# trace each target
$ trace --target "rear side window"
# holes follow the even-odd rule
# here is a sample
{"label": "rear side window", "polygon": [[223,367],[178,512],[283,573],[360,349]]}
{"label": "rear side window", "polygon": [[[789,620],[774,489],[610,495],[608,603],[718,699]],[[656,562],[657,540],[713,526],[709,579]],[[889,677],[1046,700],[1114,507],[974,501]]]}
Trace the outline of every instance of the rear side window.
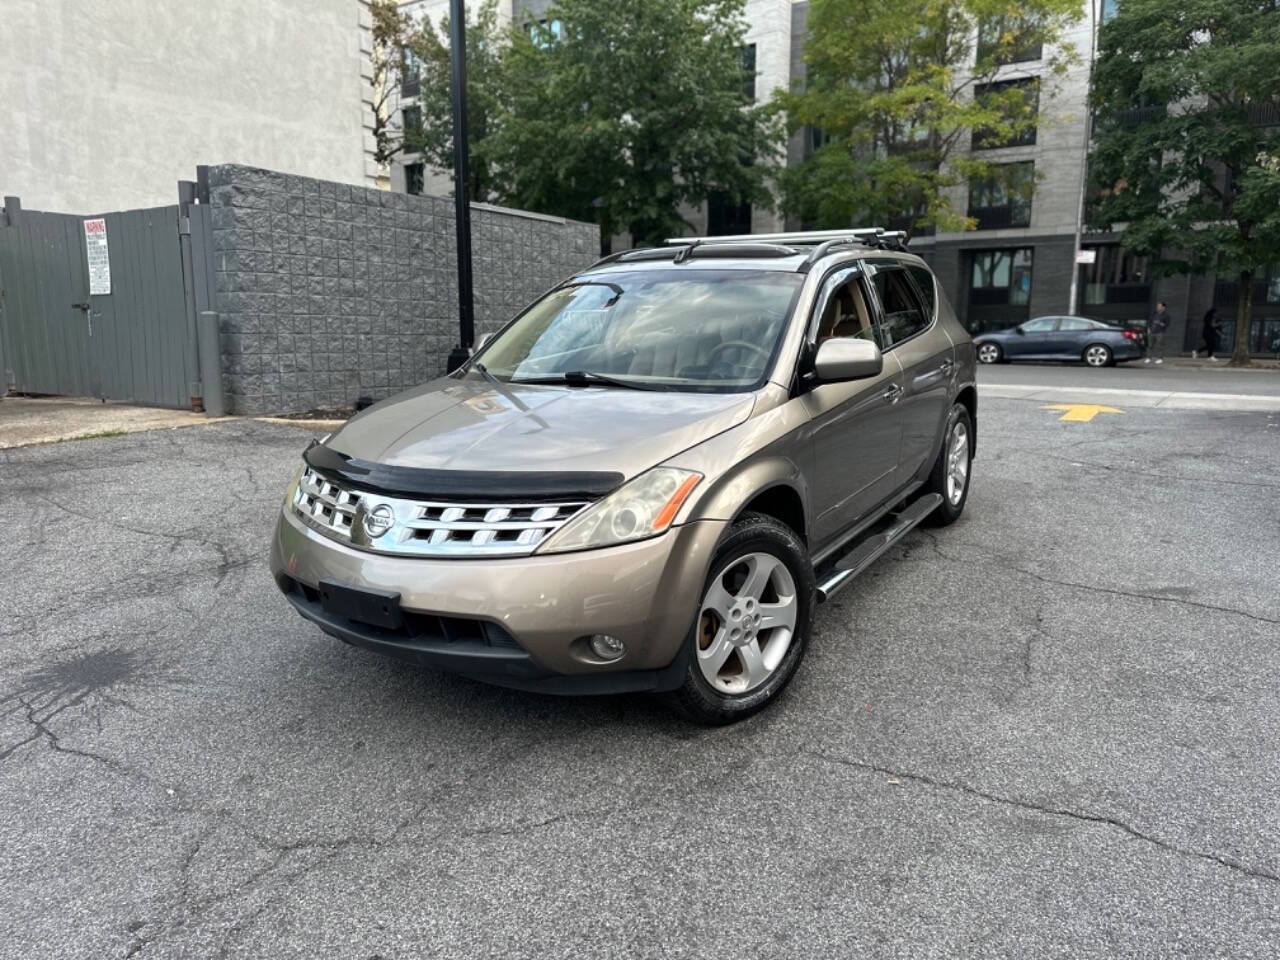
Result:
{"label": "rear side window", "polygon": [[1087,319],[1072,317],[1063,317],[1060,322],[1058,329],[1061,331],[1084,331],[1102,328],[1103,326]]}
{"label": "rear side window", "polygon": [[924,315],[905,270],[898,267],[877,267],[873,281],[884,312],[884,335],[886,349],[913,336],[927,327],[929,322]]}
{"label": "rear side window", "polygon": [[923,298],[927,320],[931,320],[937,313],[936,294],[933,274],[927,269],[920,266],[910,266],[906,268],[913,278]]}

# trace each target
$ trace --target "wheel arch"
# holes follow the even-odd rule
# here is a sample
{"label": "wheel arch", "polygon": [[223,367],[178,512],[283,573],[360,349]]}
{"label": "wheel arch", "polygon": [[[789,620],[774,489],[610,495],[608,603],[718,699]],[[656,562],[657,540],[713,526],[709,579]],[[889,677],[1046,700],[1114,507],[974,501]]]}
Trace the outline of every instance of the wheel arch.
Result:
{"label": "wheel arch", "polygon": [[715,519],[733,521],[748,512],[757,512],[771,516],[788,526],[807,544],[808,537],[807,487],[799,467],[789,459],[779,457],[754,461],[718,480],[713,488],[697,503],[688,519]]}

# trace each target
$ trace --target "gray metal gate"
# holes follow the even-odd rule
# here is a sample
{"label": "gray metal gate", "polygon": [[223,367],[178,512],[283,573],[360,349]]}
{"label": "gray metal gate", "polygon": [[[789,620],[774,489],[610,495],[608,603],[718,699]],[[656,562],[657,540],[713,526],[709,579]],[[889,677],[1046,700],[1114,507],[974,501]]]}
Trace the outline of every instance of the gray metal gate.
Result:
{"label": "gray metal gate", "polygon": [[189,265],[185,278],[178,205],[100,215],[105,222],[111,293],[91,296],[85,230],[86,217],[21,210],[17,202],[6,202],[4,219],[0,223],[0,370],[7,386],[19,392],[87,396],[172,407],[188,407],[192,401],[193,383],[198,380],[194,309],[187,292],[191,285]]}

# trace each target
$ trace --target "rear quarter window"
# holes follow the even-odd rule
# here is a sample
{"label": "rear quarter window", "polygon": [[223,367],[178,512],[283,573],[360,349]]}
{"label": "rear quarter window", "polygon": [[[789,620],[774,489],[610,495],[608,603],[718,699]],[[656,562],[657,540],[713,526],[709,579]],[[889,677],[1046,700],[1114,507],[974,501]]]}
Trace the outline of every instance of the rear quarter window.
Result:
{"label": "rear quarter window", "polygon": [[920,266],[909,266],[907,270],[915,281],[924,302],[926,313],[926,320],[930,321],[936,316],[937,304],[937,299],[934,276],[928,269]]}
{"label": "rear quarter window", "polygon": [[886,349],[909,338],[925,329],[930,323],[922,311],[920,303],[904,268],[879,266],[872,279],[884,314],[883,324]]}

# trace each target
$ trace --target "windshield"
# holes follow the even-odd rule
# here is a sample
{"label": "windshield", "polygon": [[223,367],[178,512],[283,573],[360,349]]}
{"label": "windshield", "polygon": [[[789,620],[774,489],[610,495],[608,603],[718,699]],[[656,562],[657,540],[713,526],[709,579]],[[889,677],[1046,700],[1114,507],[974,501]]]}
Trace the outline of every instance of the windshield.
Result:
{"label": "windshield", "polygon": [[656,389],[735,392],[753,389],[763,384],[805,276],[775,271],[692,269],[666,269],[584,276],[549,292],[483,348],[477,357],[487,375],[514,382],[563,382],[641,386]]}

